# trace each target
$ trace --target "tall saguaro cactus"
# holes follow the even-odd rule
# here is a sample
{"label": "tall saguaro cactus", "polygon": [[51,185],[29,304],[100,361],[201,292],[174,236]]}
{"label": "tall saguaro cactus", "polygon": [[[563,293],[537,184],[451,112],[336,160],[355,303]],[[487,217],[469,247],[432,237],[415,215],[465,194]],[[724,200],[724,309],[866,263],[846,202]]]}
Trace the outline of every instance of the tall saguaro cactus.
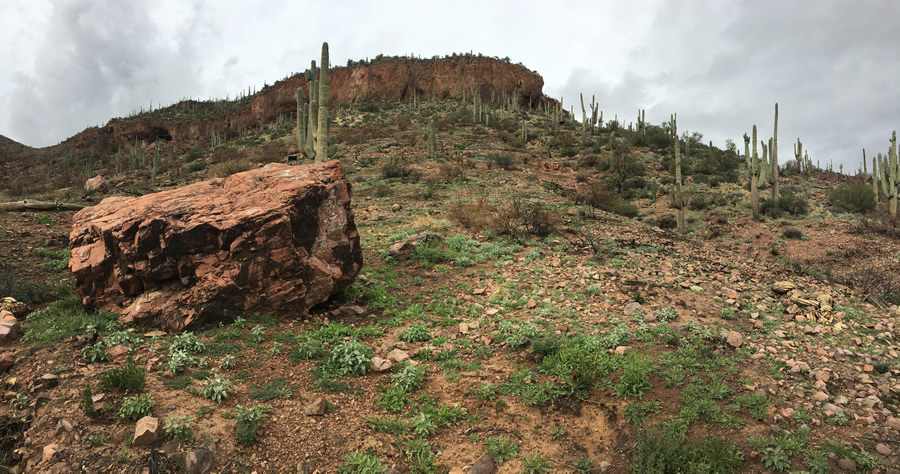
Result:
{"label": "tall saguaro cactus", "polygon": [[877,166],[877,157],[873,155],[872,160],[872,187],[874,195],[875,203],[877,205],[879,201],[879,193],[878,188],[879,176]]}
{"label": "tall saguaro cactus", "polygon": [[889,211],[892,218],[896,218],[897,210],[898,186],[900,186],[900,160],[898,157],[896,131],[894,131],[890,140],[891,144],[889,150],[888,155],[883,157],[879,153],[879,157],[881,172],[881,186],[882,190],[889,202]]}
{"label": "tall saguaro cactus", "polygon": [[[753,218],[755,220],[759,220],[759,181],[762,169],[760,165],[759,158],[757,152],[757,129],[754,123],[752,130],[752,137],[751,139],[753,144],[750,162],[751,194],[751,203]],[[745,134],[745,143],[748,138]]]}
{"label": "tall saguaro cactus", "polygon": [[677,130],[677,114],[672,114],[671,119],[671,130],[673,138],[675,157],[675,195],[676,219],[677,227],[680,232],[684,232],[684,206],[682,190],[681,161],[680,145]]}
{"label": "tall saguaro cactus", "polygon": [[329,71],[329,51],[327,42],[323,42],[322,47],[318,97],[319,102],[317,136],[315,149],[317,162],[322,162],[327,160],[328,154],[328,120],[329,116],[328,105]]}
{"label": "tall saguaro cactus", "polygon": [[804,164],[802,148],[802,143],[798,136],[797,142],[794,146],[794,154],[796,162],[800,172],[803,173],[804,171]]}
{"label": "tall saguaro cactus", "polygon": [[771,198],[775,203],[780,198],[778,178],[779,170],[777,148],[778,111],[778,103],[775,103],[774,133],[770,147],[770,157],[772,169],[772,179]]}
{"label": "tall saguaro cactus", "polygon": [[297,88],[297,118],[298,140],[298,146],[301,151],[305,150],[307,137],[306,111],[302,88]]}
{"label": "tall saguaro cactus", "polygon": [[428,154],[430,159],[435,159],[436,153],[436,141],[434,120],[432,116],[429,120],[427,127],[426,143],[427,149]]}

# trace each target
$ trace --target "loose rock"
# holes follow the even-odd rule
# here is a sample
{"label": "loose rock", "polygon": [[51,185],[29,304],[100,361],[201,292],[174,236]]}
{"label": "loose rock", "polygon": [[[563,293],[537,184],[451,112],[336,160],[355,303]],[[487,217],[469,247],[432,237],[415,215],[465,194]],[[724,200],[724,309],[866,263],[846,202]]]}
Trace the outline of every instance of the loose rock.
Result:
{"label": "loose rock", "polygon": [[317,397],[305,407],[304,411],[307,416],[323,416],[327,407],[327,400],[323,397]]}
{"label": "loose rock", "polygon": [[158,419],[154,417],[147,416],[142,418],[136,423],[133,441],[133,446],[147,446],[153,443],[158,437],[158,430],[159,426]]}

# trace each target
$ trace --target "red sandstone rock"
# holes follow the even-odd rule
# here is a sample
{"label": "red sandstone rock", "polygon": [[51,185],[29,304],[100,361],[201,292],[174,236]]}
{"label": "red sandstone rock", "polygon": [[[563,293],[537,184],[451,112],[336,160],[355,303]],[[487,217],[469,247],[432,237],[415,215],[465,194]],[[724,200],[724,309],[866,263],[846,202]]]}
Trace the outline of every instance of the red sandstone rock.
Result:
{"label": "red sandstone rock", "polygon": [[92,192],[97,192],[104,193],[108,192],[109,188],[107,183],[102,176],[98,175],[85,181],[84,190],[89,193]]}
{"label": "red sandstone rock", "polygon": [[300,166],[273,164],[218,180],[198,183],[174,190],[138,197],[112,197],[76,213],[70,239],[72,254],[70,265],[79,291],[87,305],[121,314],[121,319],[177,331],[206,319],[231,319],[246,312],[275,311],[279,314],[300,315],[350,284],[363,266],[359,238],[350,209],[350,185],[341,172],[338,161]]}

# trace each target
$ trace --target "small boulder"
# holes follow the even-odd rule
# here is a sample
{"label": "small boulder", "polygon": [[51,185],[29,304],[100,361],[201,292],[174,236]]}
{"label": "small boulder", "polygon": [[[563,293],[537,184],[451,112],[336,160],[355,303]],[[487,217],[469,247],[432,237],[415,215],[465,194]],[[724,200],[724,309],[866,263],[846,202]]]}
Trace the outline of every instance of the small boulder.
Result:
{"label": "small boulder", "polygon": [[637,302],[631,302],[625,306],[624,311],[625,314],[630,316],[636,313],[643,312],[643,308],[641,304]]}
{"label": "small boulder", "polygon": [[743,344],[744,338],[740,333],[736,331],[730,330],[727,334],[726,341],[728,345],[734,348],[739,348]]}
{"label": "small boulder", "polygon": [[307,416],[323,416],[327,407],[327,400],[323,397],[317,397],[305,407],[304,411]]}
{"label": "small boulder", "polygon": [[467,472],[467,474],[489,474],[495,471],[496,465],[494,458],[491,456],[486,454],[478,459],[473,465]]}
{"label": "small boulder", "polygon": [[857,464],[854,460],[845,458],[838,460],[837,464],[839,468],[845,471],[850,472],[855,472],[857,469]]}
{"label": "small boulder", "polygon": [[371,367],[374,372],[386,372],[392,369],[393,363],[388,359],[384,359],[380,357],[376,356],[371,359]]}
{"label": "small boulder", "polygon": [[889,446],[883,443],[878,443],[875,447],[876,451],[880,454],[886,456],[891,455],[893,451]]}
{"label": "small boulder", "polygon": [[11,320],[7,320],[0,322],[0,345],[10,344],[18,340],[21,336],[21,329],[17,320],[14,318]]}
{"label": "small boulder", "polygon": [[147,416],[142,418],[136,423],[133,441],[133,446],[148,446],[158,439],[159,431],[159,427],[158,418]]}
{"label": "small boulder", "polygon": [[107,183],[101,175],[98,175],[94,177],[87,180],[84,185],[84,188],[87,193],[96,192],[105,193],[109,191],[109,188]]}
{"label": "small boulder", "polygon": [[397,362],[401,362],[411,359],[408,353],[402,350],[398,349],[392,349],[387,355],[388,358],[393,360]]}
{"label": "small boulder", "polygon": [[15,362],[15,352],[2,352],[0,355],[0,374],[3,374],[13,366]]}
{"label": "small boulder", "polygon": [[206,474],[211,468],[213,460],[213,451],[207,446],[201,446],[201,447],[190,452],[185,457],[185,465],[186,469],[189,474]]}
{"label": "small boulder", "polygon": [[123,344],[119,344],[114,346],[107,349],[107,355],[109,361],[116,361],[127,355],[129,351],[129,347]]}

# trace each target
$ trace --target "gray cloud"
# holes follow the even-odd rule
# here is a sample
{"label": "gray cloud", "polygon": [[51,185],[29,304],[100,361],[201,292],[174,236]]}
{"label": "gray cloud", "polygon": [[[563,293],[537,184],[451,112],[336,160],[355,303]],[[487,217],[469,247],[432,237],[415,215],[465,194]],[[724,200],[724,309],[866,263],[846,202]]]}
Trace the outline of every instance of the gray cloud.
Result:
{"label": "gray cloud", "polygon": [[536,0],[429,4],[410,0],[325,4],[268,0],[250,3],[230,0],[160,0],[156,2],[9,0],[0,5],[0,42],[16,46],[0,52],[0,133],[30,145],[51,145],[85,128],[159,101],[166,105],[185,97],[220,97],[275,81],[307,67],[323,39],[330,41],[333,64],[369,57],[415,53],[423,57],[469,51],[509,58],[543,74],[547,94],[564,98],[580,118],[579,94],[596,95],[605,117],[633,121],[638,108],[645,108],[648,121],[659,124],[677,111],[681,131],[699,131],[721,147],[727,137],[736,141],[756,123],[765,139],[771,134],[774,102],[780,102],[779,133],[782,162],[792,157],[790,144],[800,136],[813,159],[845,163],[848,170],[857,168],[862,146],[871,154],[885,151],[891,129],[900,127],[900,61],[896,61],[900,4],[890,0],[860,2],[800,0],[787,2],[773,0],[725,2],[709,0],[617,2],[569,1],[552,5]]}

